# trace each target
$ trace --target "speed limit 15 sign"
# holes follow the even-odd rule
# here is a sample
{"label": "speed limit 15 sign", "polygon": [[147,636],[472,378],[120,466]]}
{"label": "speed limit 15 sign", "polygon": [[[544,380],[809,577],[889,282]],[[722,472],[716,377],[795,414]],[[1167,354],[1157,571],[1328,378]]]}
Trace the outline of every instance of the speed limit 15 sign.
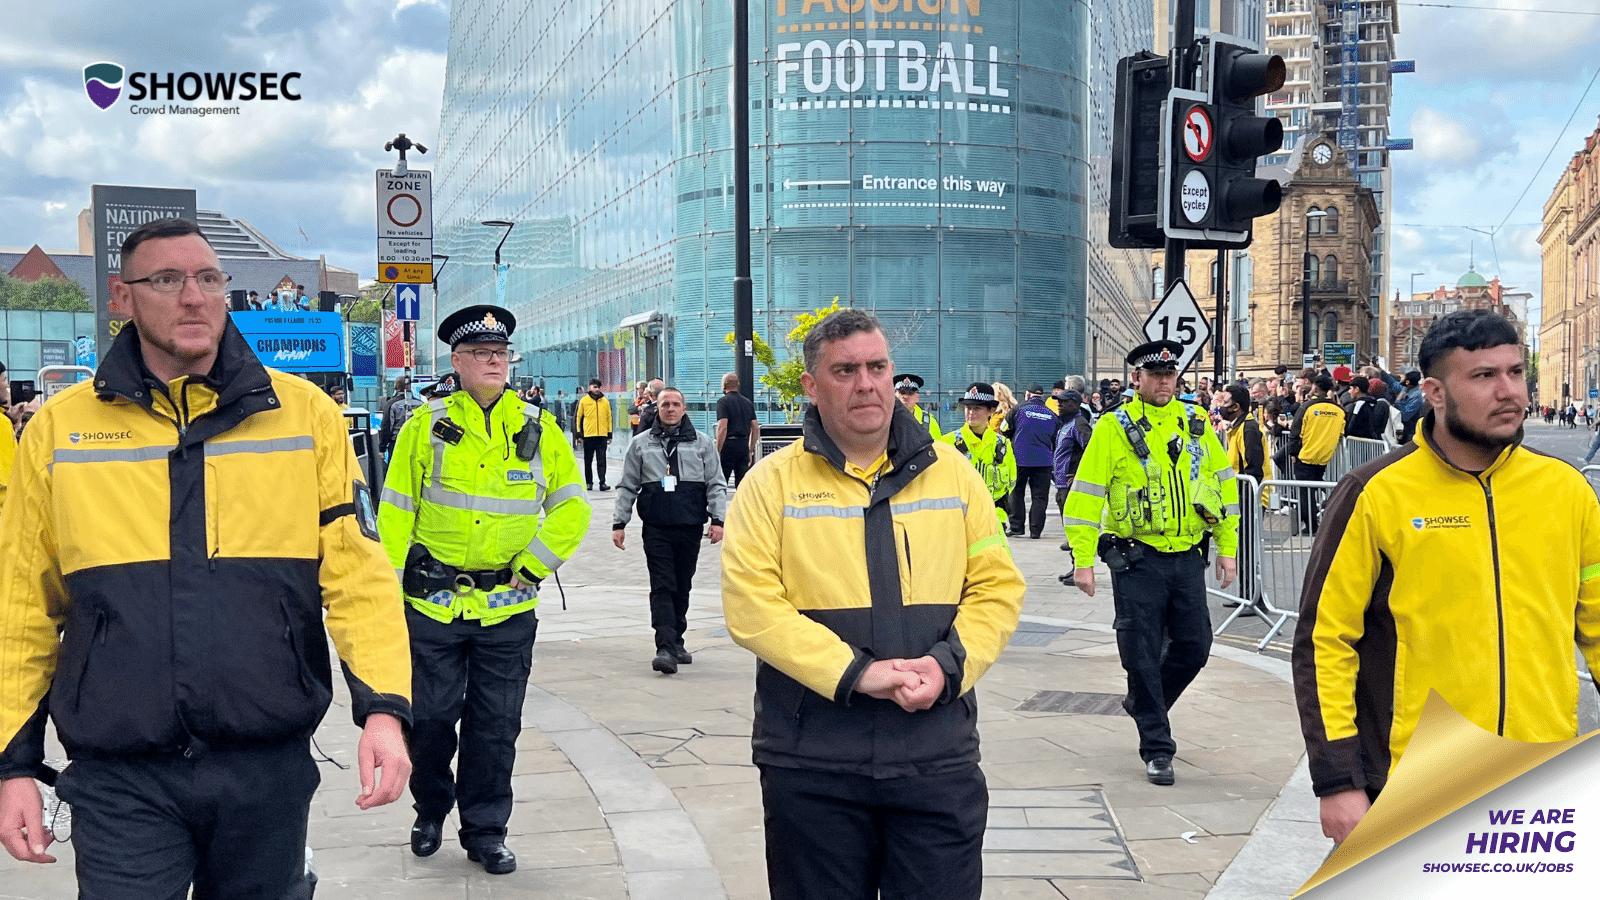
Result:
{"label": "speed limit 15 sign", "polygon": [[1144,332],[1149,340],[1172,340],[1183,346],[1183,350],[1178,369],[1180,373],[1186,370],[1209,340],[1212,333],[1210,323],[1184,281],[1179,279],[1172,286],[1144,324]]}

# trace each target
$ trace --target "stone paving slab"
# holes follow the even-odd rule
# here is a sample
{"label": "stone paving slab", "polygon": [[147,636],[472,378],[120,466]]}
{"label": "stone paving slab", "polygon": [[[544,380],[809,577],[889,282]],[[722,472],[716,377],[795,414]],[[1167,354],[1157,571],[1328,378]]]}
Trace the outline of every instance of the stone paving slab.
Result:
{"label": "stone paving slab", "polygon": [[[408,852],[409,800],[366,813],[355,808],[356,773],[325,764],[309,827],[322,896],[358,898],[641,898],[762,900],[767,896],[759,789],[749,750],[755,660],[727,637],[718,604],[719,548],[703,543],[691,606],[689,644],[696,661],[671,678],[652,672],[647,580],[635,522],[624,552],[609,544],[610,494],[594,494],[597,512],[583,548],[562,571],[568,609],[557,591],[546,590],[513,786],[516,793],[509,840],[521,863],[511,876],[488,877],[455,845],[453,817],[441,852],[423,861]],[[1016,707],[1043,690],[1119,694],[1125,686],[1112,634],[1108,576],[1100,570],[1101,593],[1091,599],[1055,580],[1071,564],[1054,540],[1014,542],[1013,551],[1030,585],[1022,633],[1050,637],[1041,647],[1014,641],[979,685],[980,722],[991,801],[986,898],[1101,900],[1196,900],[1212,890],[1268,808],[1288,827],[1315,828],[1315,804],[1293,804],[1283,786],[1302,754],[1288,684],[1269,664],[1219,640],[1212,661],[1174,711],[1179,784],[1160,788],[1145,783],[1132,724],[1125,716],[1027,712]],[[0,897],[57,898],[74,894],[69,844],[54,867],[0,860]],[[356,738],[341,681],[336,704],[317,734],[320,747],[341,764],[353,764]],[[1219,897],[1282,897],[1247,887]]]}

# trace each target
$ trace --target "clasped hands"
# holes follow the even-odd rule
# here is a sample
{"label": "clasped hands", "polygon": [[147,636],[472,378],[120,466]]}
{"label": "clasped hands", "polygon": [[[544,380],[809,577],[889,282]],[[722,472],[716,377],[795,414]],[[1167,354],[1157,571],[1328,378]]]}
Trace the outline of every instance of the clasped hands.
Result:
{"label": "clasped hands", "polygon": [[880,699],[892,700],[909,713],[930,708],[943,693],[945,686],[945,672],[932,656],[926,655],[915,659],[888,659],[875,661],[868,666],[855,685],[855,691]]}

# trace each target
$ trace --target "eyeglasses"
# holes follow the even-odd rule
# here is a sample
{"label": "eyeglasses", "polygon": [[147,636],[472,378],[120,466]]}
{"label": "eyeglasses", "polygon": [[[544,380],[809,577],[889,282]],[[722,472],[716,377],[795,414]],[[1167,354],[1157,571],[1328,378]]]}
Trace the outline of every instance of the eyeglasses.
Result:
{"label": "eyeglasses", "polygon": [[199,290],[205,293],[222,294],[232,277],[226,273],[212,269],[190,275],[174,270],[164,270],[140,279],[126,280],[122,282],[129,285],[147,283],[156,291],[164,293],[179,293],[188,279],[193,278]]}
{"label": "eyeglasses", "polygon": [[467,351],[462,351],[469,353],[474,360],[480,363],[486,363],[496,360],[503,361],[509,359],[510,353],[508,349],[493,350],[484,348],[478,348]]}

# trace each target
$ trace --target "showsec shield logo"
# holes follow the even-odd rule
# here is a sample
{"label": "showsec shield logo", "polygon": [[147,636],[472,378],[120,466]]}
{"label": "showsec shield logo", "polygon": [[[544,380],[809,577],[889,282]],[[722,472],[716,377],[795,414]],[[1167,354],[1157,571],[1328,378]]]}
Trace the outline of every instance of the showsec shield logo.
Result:
{"label": "showsec shield logo", "polygon": [[124,83],[124,69],[120,65],[102,61],[84,67],[84,80],[86,93],[91,101],[102,110],[108,110],[120,96]]}

